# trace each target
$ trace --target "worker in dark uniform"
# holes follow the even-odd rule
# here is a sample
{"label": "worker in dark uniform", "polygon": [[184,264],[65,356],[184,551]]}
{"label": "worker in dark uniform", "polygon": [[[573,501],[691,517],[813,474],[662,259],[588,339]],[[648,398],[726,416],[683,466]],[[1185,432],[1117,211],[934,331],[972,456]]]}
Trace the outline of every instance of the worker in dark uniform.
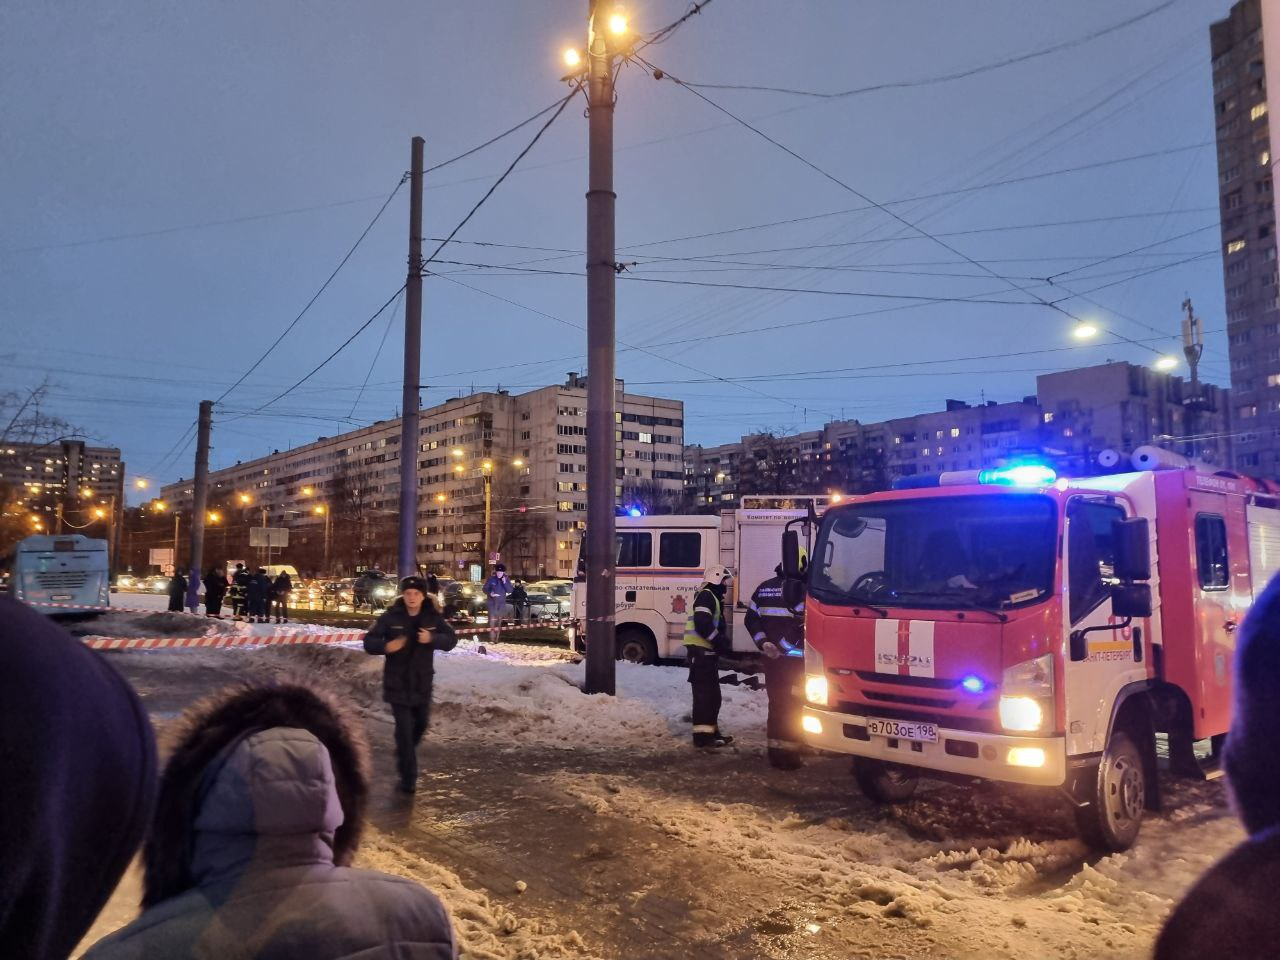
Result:
{"label": "worker in dark uniform", "polygon": [[247,592],[252,576],[245,567],[244,563],[237,563],[235,571],[232,577],[230,592],[234,620],[243,620],[247,613]]}
{"label": "worker in dark uniform", "polygon": [[683,642],[689,666],[689,680],[692,690],[692,738],[695,747],[721,747],[733,740],[718,730],[718,715],[721,704],[719,677],[719,653],[728,649],[727,627],[724,613],[726,592],[732,580],[732,571],[724,565],[714,565],[707,570],[705,580],[696,596],[686,624]]}
{"label": "worker in dark uniform", "polygon": [[[768,758],[774,768],[793,771],[801,766],[800,749],[803,742],[800,726],[804,675],[804,603],[802,582],[785,578],[780,564],[775,570],[775,576],[762,582],[752,595],[743,623],[762,653],[768,703],[766,731]],[[807,556],[801,553],[801,576],[807,568]]]}

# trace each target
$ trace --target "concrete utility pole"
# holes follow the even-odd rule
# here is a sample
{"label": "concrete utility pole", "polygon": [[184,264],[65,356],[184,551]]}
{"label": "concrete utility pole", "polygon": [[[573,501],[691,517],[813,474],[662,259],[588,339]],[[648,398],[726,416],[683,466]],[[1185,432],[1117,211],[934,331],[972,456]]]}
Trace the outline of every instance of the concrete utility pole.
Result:
{"label": "concrete utility pole", "polygon": [[398,567],[401,578],[418,573],[416,551],[418,493],[417,480],[418,428],[420,400],[422,264],[422,200],[424,157],[424,138],[413,137],[411,147],[409,252],[405,302],[405,334],[400,461],[399,532]]}
{"label": "concrete utility pole", "polygon": [[1194,313],[1191,299],[1187,298],[1182,302],[1182,307],[1186,314],[1182,322],[1183,351],[1191,373],[1190,395],[1184,399],[1184,417],[1183,428],[1188,439],[1184,443],[1185,455],[1192,459],[1197,457],[1197,444],[1196,437],[1199,424],[1199,412],[1206,406],[1198,378],[1198,366],[1203,353],[1203,335],[1201,321]]}
{"label": "concrete utility pole", "polygon": [[[196,611],[203,563],[203,546],[208,488],[209,453],[213,402],[206,400],[200,403],[199,411],[194,481],[193,510],[190,539],[190,572],[186,599],[188,608],[192,613]],[[175,534],[174,569],[178,570],[177,539]]]}
{"label": "concrete utility pole", "polygon": [[587,390],[586,666],[584,692],[615,695],[615,508],[616,501],[615,410],[615,194],[613,188],[613,144],[614,88],[611,69],[613,60],[605,25],[605,5],[599,0],[589,0],[588,65],[589,173],[586,240],[588,385]]}

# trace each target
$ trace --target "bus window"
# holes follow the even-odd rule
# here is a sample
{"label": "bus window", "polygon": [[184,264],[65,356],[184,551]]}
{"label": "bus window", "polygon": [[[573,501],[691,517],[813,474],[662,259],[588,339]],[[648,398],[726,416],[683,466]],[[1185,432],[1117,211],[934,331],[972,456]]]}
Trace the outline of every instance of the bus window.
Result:
{"label": "bus window", "polygon": [[659,566],[667,568],[701,568],[701,532],[664,532],[660,534],[659,559]]}

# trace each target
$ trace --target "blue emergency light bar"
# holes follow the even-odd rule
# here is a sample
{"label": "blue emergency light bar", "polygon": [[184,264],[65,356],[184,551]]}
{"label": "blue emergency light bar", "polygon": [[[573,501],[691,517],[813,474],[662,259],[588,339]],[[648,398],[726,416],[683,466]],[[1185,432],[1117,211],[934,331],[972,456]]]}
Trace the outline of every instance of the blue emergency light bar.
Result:
{"label": "blue emergency light bar", "polygon": [[894,481],[892,489],[913,489],[972,484],[999,485],[1018,487],[1041,487],[1053,484],[1057,478],[1057,472],[1047,464],[1031,461],[1020,461],[997,468],[965,471],[949,471],[933,474],[901,477]]}

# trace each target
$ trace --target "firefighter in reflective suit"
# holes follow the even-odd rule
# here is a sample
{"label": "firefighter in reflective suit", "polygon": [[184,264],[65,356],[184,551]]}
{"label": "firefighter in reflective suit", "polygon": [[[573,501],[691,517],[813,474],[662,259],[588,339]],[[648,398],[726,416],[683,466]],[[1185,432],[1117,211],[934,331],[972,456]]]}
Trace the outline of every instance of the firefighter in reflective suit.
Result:
{"label": "firefighter in reflective suit", "polygon": [[[776,768],[793,771],[803,765],[799,755],[802,738],[800,728],[804,671],[804,598],[802,581],[785,578],[780,564],[775,570],[775,576],[761,583],[752,596],[743,622],[765,658],[763,662],[768,703],[766,731],[769,763]],[[801,575],[807,570],[807,555],[801,553]]]}
{"label": "firefighter in reflective suit", "polygon": [[724,613],[725,595],[732,580],[732,571],[724,565],[715,565],[707,569],[705,581],[694,599],[693,607],[686,622],[683,642],[689,667],[689,681],[692,691],[692,739],[695,747],[719,747],[730,743],[733,738],[722,734],[718,728],[718,715],[721,704],[719,677],[719,652],[728,648],[727,627]]}

